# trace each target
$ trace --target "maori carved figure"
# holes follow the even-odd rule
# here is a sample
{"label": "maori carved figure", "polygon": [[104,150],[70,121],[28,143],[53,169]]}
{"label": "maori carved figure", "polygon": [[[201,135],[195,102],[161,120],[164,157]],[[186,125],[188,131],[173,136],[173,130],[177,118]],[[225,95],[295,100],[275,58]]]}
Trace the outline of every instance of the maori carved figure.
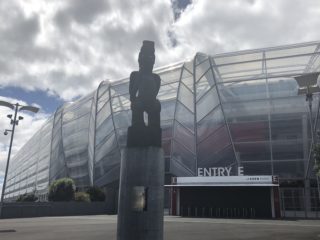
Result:
{"label": "maori carved figure", "polygon": [[[150,41],[144,41],[140,51],[138,60],[139,64],[139,71],[135,71],[131,73],[130,78],[129,89],[132,114],[132,125],[128,130],[127,146],[130,147],[161,146],[161,138],[160,117],[161,105],[158,99],[156,98],[160,88],[161,80],[159,75],[152,73],[153,68],[155,61],[154,46],[154,42]],[[147,113],[148,117],[148,124],[145,123],[144,118],[144,113]]]}

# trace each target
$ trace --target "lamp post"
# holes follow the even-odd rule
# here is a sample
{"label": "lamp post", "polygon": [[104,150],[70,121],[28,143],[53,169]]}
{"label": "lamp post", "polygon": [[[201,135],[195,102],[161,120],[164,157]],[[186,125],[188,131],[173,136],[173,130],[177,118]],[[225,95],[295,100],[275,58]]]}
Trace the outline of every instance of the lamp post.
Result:
{"label": "lamp post", "polygon": [[11,136],[8,154],[6,167],[4,179],[2,188],[1,201],[1,209],[0,216],[1,218],[4,198],[4,196],[6,185],[8,171],[10,158],[11,154],[13,139],[15,130],[15,126],[18,125],[19,120],[23,120],[23,116],[19,116],[17,120],[17,114],[18,112],[23,110],[28,111],[35,113],[39,112],[39,108],[31,106],[25,106],[18,104],[20,103],[12,104],[11,103],[4,101],[0,101],[0,106],[4,106],[10,108],[14,111],[14,115],[12,120],[12,114],[7,115],[7,117],[11,120],[10,124],[12,125],[12,129],[10,130],[6,129],[3,134],[7,135],[9,131],[10,133],[11,131]]}
{"label": "lamp post", "polygon": [[[311,137],[311,146],[305,174],[305,179],[307,179],[309,174],[310,163],[312,155],[311,150],[314,146],[316,142],[316,139],[314,133],[316,129],[314,128],[316,127],[313,122],[312,106],[313,96],[314,93],[318,93],[320,92],[320,88],[317,83],[318,75],[319,77],[320,72],[315,72],[313,73],[305,74],[295,77],[295,79],[297,82],[299,86],[298,93],[300,95],[306,95],[306,101],[308,102],[310,119]],[[317,175],[316,180],[317,178],[318,193],[320,199],[319,178]]]}

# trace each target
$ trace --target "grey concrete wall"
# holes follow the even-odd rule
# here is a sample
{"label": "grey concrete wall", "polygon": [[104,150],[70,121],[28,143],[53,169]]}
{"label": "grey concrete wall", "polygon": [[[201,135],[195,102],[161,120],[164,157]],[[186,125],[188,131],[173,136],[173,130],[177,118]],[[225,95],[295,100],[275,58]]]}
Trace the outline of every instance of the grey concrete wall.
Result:
{"label": "grey concrete wall", "polygon": [[114,209],[105,202],[93,202],[89,203],[83,202],[30,202],[25,203],[4,203],[2,210],[2,218],[25,218],[32,217],[55,216],[63,216],[86,215],[114,214]]}

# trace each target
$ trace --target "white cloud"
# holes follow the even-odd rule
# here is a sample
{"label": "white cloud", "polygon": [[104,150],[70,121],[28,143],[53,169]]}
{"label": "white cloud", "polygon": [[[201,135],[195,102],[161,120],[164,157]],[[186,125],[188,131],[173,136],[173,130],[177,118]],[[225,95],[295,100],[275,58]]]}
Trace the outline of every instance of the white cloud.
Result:
{"label": "white cloud", "polygon": [[[56,1],[35,0],[21,1],[0,1],[0,32],[1,36],[0,43],[0,85],[13,85],[31,89],[37,88],[55,93],[68,101],[78,95],[83,95],[96,88],[101,80],[107,79],[115,79],[128,76],[131,71],[137,68],[137,56],[142,40],[147,39],[156,41],[157,53],[157,67],[185,59],[200,51],[207,53],[214,53],[316,40],[320,39],[320,33],[317,28],[320,24],[320,2],[316,0],[227,0],[195,0],[181,14],[179,19],[175,22],[173,11],[170,0],[139,1],[109,0],[98,0],[88,1],[84,0]],[[173,43],[176,39],[177,45]]]}

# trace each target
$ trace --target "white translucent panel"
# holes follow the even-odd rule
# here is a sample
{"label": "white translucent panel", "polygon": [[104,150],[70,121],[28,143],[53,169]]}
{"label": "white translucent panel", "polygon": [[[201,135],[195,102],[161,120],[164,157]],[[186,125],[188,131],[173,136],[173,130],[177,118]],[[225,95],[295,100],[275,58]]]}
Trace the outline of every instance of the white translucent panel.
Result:
{"label": "white translucent panel", "polygon": [[219,104],[219,100],[217,92],[216,87],[214,87],[205,94],[197,103],[197,121],[199,121],[206,115],[215,107]]}
{"label": "white translucent panel", "polygon": [[100,99],[100,96],[106,92],[107,90],[108,92],[109,85],[110,87],[109,82],[105,82],[101,84],[98,90],[99,90],[98,96],[99,96]]}
{"label": "white translucent panel", "polygon": [[298,115],[288,115],[280,117],[279,115],[276,119],[274,115],[273,115],[270,122],[272,138],[272,140],[300,140],[308,136],[304,136],[308,131],[309,125],[309,121],[306,117],[301,114],[300,116]]}
{"label": "white translucent panel", "polygon": [[311,58],[312,58],[311,62],[309,66],[306,70],[308,71],[306,72],[320,72],[320,50],[318,50],[319,53],[312,56]]}
{"label": "white translucent panel", "polygon": [[205,54],[204,53],[200,53],[198,52],[195,57],[195,64],[198,65],[208,60],[208,56]]}
{"label": "white translucent panel", "polygon": [[181,82],[179,89],[179,93],[178,100],[186,106],[190,111],[194,112],[194,96],[192,92],[182,83]]}
{"label": "white translucent panel", "polygon": [[194,132],[194,114],[188,110],[188,109],[178,102],[177,101],[176,112],[175,119],[182,124],[192,132]]}
{"label": "white translucent panel", "polygon": [[264,76],[264,74],[262,70],[262,65],[263,67],[262,61],[258,61],[256,62],[251,62],[234,64],[218,66],[216,68],[220,75],[221,79],[223,82],[242,79],[250,78],[254,77],[256,78],[260,78]]}
{"label": "white translucent panel", "polygon": [[275,73],[280,74],[286,74],[291,73],[295,74],[301,72],[301,73],[306,69],[308,62],[309,64],[310,56],[301,56],[299,57],[295,57],[283,58],[277,59],[267,60],[266,65],[268,74]]}
{"label": "white translucent panel", "polygon": [[183,166],[189,169],[191,172],[195,173],[196,167],[196,161],[195,157],[192,152],[191,152],[184,147],[180,144],[175,141],[173,143],[172,158],[173,160],[178,162]]}
{"label": "white translucent panel", "polygon": [[131,124],[131,111],[120,111],[122,112],[117,112],[113,113],[113,121],[114,119],[115,128],[128,128]]}
{"label": "white translucent panel", "polygon": [[90,114],[91,108],[91,102],[87,103],[89,106],[80,107],[77,109],[73,109],[73,111],[68,111],[64,113],[63,118],[63,123],[70,122],[71,120],[75,120],[87,114]]}
{"label": "white translucent panel", "polygon": [[194,70],[193,67],[194,69],[194,65],[193,61],[187,61],[189,62],[185,62],[183,66],[184,66],[184,68],[188,70],[192,75]]}
{"label": "white translucent panel", "polygon": [[104,121],[102,123],[97,129],[96,132],[96,145],[97,145],[107,136],[114,130],[114,127],[112,118],[111,116]]}
{"label": "white translucent panel", "polygon": [[261,141],[269,141],[269,130],[270,132],[269,125],[269,121],[254,121],[242,122],[232,121],[231,118],[229,124],[228,122],[231,135],[234,142],[240,142]]}
{"label": "white translucent panel", "polygon": [[115,134],[112,134],[108,139],[96,147],[95,163],[96,162],[98,162],[105,156],[117,147],[117,143]]}
{"label": "white translucent panel", "polygon": [[317,44],[312,44],[314,45],[305,46],[293,47],[281,49],[273,50],[266,51],[265,54],[266,58],[275,58],[280,57],[297,55],[304,54],[309,54],[314,52],[317,46]]}
{"label": "white translucent panel", "polygon": [[162,139],[168,139],[172,138],[173,122],[172,120],[169,120],[165,121],[161,121],[162,135]]}
{"label": "white translucent panel", "polygon": [[262,121],[268,120],[269,110],[270,112],[270,107],[269,100],[254,100],[256,101],[244,102],[233,103],[223,104],[223,107],[225,115],[225,116],[228,122],[248,122],[257,121],[264,120]]}
{"label": "white translucent panel", "polygon": [[234,144],[235,150],[238,158],[241,162],[246,161],[258,161],[271,160],[271,157],[270,142],[248,142],[246,143],[238,143]]}
{"label": "white translucent panel", "polygon": [[110,116],[111,112],[110,102],[107,102],[97,114],[96,121],[96,126],[99,127],[105,119],[106,119]]}
{"label": "white translucent panel", "polygon": [[164,72],[158,73],[160,76],[162,84],[175,82],[179,81],[181,73],[181,67],[178,68]]}
{"label": "white translucent panel", "polygon": [[242,165],[244,173],[244,175],[272,175],[271,164],[270,160],[266,162],[243,162]]}
{"label": "white translucent panel", "polygon": [[66,137],[75,133],[77,133],[82,130],[84,129],[88,129],[89,125],[89,119],[90,115],[88,114],[84,116],[73,121],[63,124],[62,131],[62,136],[65,137]]}
{"label": "white translucent panel", "polygon": [[87,130],[83,130],[64,138],[63,141],[63,145],[65,152],[66,155],[68,150],[75,149],[73,150],[79,149],[79,151],[86,147],[88,147],[88,132]]}
{"label": "white translucent panel", "polygon": [[299,160],[308,158],[308,153],[304,153],[304,144],[302,140],[293,140],[287,139],[289,140],[272,141],[272,148],[273,160],[277,161],[278,160],[294,160],[298,159]]}
{"label": "white translucent panel", "polygon": [[109,101],[109,91],[107,91],[98,99],[97,108],[97,112],[101,110],[100,109]]}
{"label": "white translucent panel", "polygon": [[212,73],[210,70],[209,72],[200,79],[201,80],[196,83],[196,100],[199,100],[207,91],[208,90],[215,84],[215,82],[213,78]]}
{"label": "white translucent panel", "polygon": [[196,78],[195,76],[196,81],[197,81],[207,73],[211,71],[210,68],[211,68],[209,60],[207,60],[201,63],[201,64],[196,66],[196,72],[195,70]]}
{"label": "white translucent panel", "polygon": [[195,144],[194,146],[195,141],[195,137],[192,132],[191,132],[180,124],[176,122],[175,124],[174,131],[174,139],[184,146],[189,150],[194,153],[195,151]]}
{"label": "white translucent panel", "polygon": [[188,70],[184,69],[181,77],[181,82],[183,82],[193,93],[194,85],[194,78],[193,76]]}
{"label": "white translucent panel", "polygon": [[305,100],[305,96],[299,96],[295,97],[279,99],[272,99],[270,102],[270,113],[273,114],[293,114],[299,112],[306,112],[307,110],[307,104]]}
{"label": "white translucent panel", "polygon": [[298,85],[294,78],[287,78],[283,77],[281,78],[272,78],[268,79],[268,83],[269,95],[271,98],[282,97],[293,96],[297,96],[298,92]]}
{"label": "white translucent panel", "polygon": [[120,83],[122,84],[112,85],[111,88],[112,92],[112,96],[116,96],[126,94],[128,94],[129,90],[129,80],[128,82]]}
{"label": "white translucent panel", "polygon": [[266,82],[265,78],[260,80],[255,80],[239,82],[221,84],[218,86],[221,99],[222,102],[233,102],[249,100],[260,99],[266,99],[267,97],[267,89]]}
{"label": "white translucent panel", "polygon": [[161,102],[161,121],[170,120],[174,118],[174,114],[176,101],[174,98],[174,100],[170,100],[164,101]]}
{"label": "white translucent panel", "polygon": [[279,162],[274,162],[273,165],[273,174],[278,176],[284,179],[289,179],[304,178],[304,171],[305,173],[304,165],[304,161],[283,161]]}
{"label": "white translucent panel", "polygon": [[197,126],[197,130],[198,140],[199,142],[206,138],[207,137],[213,132],[220,128],[220,127],[224,125],[224,119],[221,108],[222,107],[218,107],[215,109],[198,123]]}
{"label": "white translucent panel", "polygon": [[161,86],[158,94],[157,97],[160,101],[163,101],[175,98],[177,97],[177,92],[179,83],[177,82],[175,83],[174,83],[162,85]]}
{"label": "white translucent panel", "polygon": [[230,54],[224,54],[212,57],[212,62],[216,63],[215,64],[215,65],[228,64],[241,62],[252,61],[261,61],[263,57],[263,53],[261,52],[256,52],[252,53],[248,53]]}
{"label": "white translucent panel", "polygon": [[112,97],[112,107],[114,112],[126,110],[129,110],[130,108],[131,103],[129,99],[129,94],[125,95]]}

